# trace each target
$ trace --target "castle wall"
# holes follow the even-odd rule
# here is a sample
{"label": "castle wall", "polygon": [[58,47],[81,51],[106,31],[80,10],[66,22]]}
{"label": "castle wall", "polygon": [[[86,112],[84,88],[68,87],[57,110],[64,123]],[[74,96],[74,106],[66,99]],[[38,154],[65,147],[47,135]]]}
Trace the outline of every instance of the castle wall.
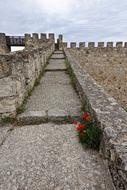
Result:
{"label": "castle wall", "polygon": [[[127,134],[127,112],[121,107],[119,105],[115,100],[106,93],[102,87],[98,85],[94,79],[84,70],[81,67],[79,62],[72,56],[71,55],[67,49],[65,49],[65,54],[67,57],[69,68],[71,68],[75,77],[75,83],[77,91],[78,92],[85,109],[87,111],[95,118],[98,124],[98,127],[102,128],[103,134],[100,149],[100,153],[103,155],[106,160],[106,164],[109,168],[115,185],[117,190],[122,189],[122,190],[127,189]],[[123,54],[127,53],[124,49]],[[119,54],[116,56],[119,57]]]}
{"label": "castle wall", "polygon": [[49,41],[45,44],[41,45],[41,48],[27,49],[20,51],[2,55],[0,55],[0,115],[4,116],[5,115],[16,115],[16,109],[22,104],[24,99],[28,94],[28,93],[33,87],[36,80],[39,76],[43,69],[49,56],[53,53],[55,46],[53,42]]}

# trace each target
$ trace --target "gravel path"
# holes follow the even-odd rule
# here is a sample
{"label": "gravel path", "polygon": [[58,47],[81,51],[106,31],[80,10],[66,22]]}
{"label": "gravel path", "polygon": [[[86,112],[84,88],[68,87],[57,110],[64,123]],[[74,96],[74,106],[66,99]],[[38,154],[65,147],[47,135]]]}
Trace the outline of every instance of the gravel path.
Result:
{"label": "gravel path", "polygon": [[16,128],[7,139],[3,145],[0,149],[0,190],[113,190],[110,178],[102,160],[97,152],[92,150],[83,149],[77,138],[74,126],[72,125],[57,125],[51,123],[34,126],[25,126],[21,128]]}

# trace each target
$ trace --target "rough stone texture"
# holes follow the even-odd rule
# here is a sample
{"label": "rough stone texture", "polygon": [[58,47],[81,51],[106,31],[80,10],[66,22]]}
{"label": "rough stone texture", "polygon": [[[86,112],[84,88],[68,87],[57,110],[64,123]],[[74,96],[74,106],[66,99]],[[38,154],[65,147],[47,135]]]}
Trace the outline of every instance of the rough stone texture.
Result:
{"label": "rough stone texture", "polygon": [[117,100],[119,104],[125,108],[127,108],[127,68],[127,48],[103,48],[99,47],[101,48],[94,48],[91,50],[87,48],[83,49],[71,49],[69,50],[73,57],[75,57],[81,65],[83,69],[87,71],[99,84],[103,86],[106,91]]}
{"label": "rough stone texture", "polygon": [[53,54],[51,57],[51,59],[64,59],[65,58],[64,54],[58,54],[60,53],[56,54]]}
{"label": "rough stone texture", "polygon": [[36,80],[37,79],[44,68],[49,57],[53,52],[54,50],[54,43],[49,41],[48,43],[44,43],[42,48],[33,49],[29,50],[25,50],[8,54],[0,55],[0,117],[3,113],[3,115],[15,115],[16,113],[16,109],[20,106],[30,90],[32,89]]}
{"label": "rough stone texture", "polygon": [[1,123],[0,126],[0,145],[3,143],[8,136],[11,128],[13,127],[11,126],[3,126]]}
{"label": "rough stone texture", "polygon": [[53,64],[51,63],[56,64],[65,64],[65,59],[50,59],[49,61],[49,65],[50,63]]}
{"label": "rough stone texture", "polygon": [[17,118],[18,124],[21,125],[28,125],[35,124],[39,124],[43,123],[48,122],[48,117],[46,111],[42,111],[44,110],[40,111],[30,111],[20,114]]}
{"label": "rough stone texture", "polygon": [[45,70],[46,71],[53,71],[62,70],[66,70],[66,66],[64,62],[63,64],[61,63],[55,63],[53,64],[48,64]]}
{"label": "rough stone texture", "polygon": [[7,46],[6,35],[4,33],[0,33],[0,54],[9,53],[10,52],[10,48]]}
{"label": "rough stone texture", "polygon": [[69,64],[73,71],[75,75],[76,79],[76,86],[82,101],[86,109],[87,110],[97,119],[98,123],[103,131],[103,138],[101,144],[101,151],[105,157],[108,161],[108,164],[113,177],[114,182],[116,186],[117,190],[123,190],[127,189],[127,112],[119,106],[117,102],[107,94],[105,92],[101,86],[97,85],[97,84],[94,79],[92,79],[88,73],[85,70],[83,71],[79,63],[73,58],[71,56],[67,50],[65,50],[69,63]]}
{"label": "rough stone texture", "polygon": [[78,139],[73,125],[56,125],[52,123],[35,126],[25,126],[21,128],[15,128],[0,148],[0,189],[3,190],[69,190],[113,190],[111,179],[104,164],[102,159],[96,151],[84,149],[82,147],[78,142]]}
{"label": "rough stone texture", "polygon": [[55,51],[54,54],[63,54],[63,51],[62,51],[58,50],[60,51]]}

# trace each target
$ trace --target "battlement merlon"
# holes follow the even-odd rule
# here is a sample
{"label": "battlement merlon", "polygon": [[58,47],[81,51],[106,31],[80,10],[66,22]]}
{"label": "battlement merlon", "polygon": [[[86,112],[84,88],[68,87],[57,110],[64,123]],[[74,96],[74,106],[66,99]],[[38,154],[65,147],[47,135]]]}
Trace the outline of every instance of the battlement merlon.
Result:
{"label": "battlement merlon", "polygon": [[50,40],[54,40],[55,42],[55,34],[53,33],[49,33],[49,38]]}
{"label": "battlement merlon", "polygon": [[7,53],[11,52],[10,51],[10,46],[8,46],[7,41],[7,39],[5,33],[0,33],[0,53],[4,53],[2,54]]}

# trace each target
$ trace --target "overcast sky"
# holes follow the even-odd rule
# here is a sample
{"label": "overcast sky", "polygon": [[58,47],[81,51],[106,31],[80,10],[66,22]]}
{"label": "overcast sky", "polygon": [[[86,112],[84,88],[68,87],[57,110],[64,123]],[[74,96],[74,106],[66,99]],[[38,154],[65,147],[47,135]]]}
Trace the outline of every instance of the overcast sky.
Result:
{"label": "overcast sky", "polygon": [[29,33],[36,32],[40,33],[47,32],[45,33],[52,32],[58,35],[58,34],[63,33],[65,40],[70,41],[105,41],[127,41],[127,0],[0,0],[0,32],[4,32],[10,35],[22,35],[25,33]]}

